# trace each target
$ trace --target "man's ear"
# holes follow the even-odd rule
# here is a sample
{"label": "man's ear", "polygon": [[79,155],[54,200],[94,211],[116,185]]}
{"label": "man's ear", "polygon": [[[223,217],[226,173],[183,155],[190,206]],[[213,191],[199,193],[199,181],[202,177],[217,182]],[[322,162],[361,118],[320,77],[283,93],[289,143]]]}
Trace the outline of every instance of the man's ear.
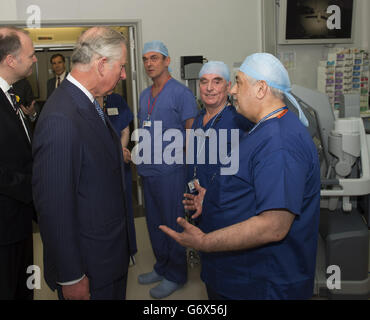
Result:
{"label": "man's ear", "polygon": [[259,80],[256,85],[256,98],[261,100],[262,99],[266,96],[268,89],[269,88],[266,82],[262,80]]}
{"label": "man's ear", "polygon": [[100,76],[103,76],[105,72],[105,70],[107,67],[107,59],[106,57],[102,57],[97,60],[97,69]]}
{"label": "man's ear", "polygon": [[15,68],[16,60],[14,56],[10,54],[6,56],[4,60],[4,63],[8,66],[12,68]]}
{"label": "man's ear", "polygon": [[168,55],[165,59],[166,66],[168,67],[170,64],[171,60],[169,56]]}

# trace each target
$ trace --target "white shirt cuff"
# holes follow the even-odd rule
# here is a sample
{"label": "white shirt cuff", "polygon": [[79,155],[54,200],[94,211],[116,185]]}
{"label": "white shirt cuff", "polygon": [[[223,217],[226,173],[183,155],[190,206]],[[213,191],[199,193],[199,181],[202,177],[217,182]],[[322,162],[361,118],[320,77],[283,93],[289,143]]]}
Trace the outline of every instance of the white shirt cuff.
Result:
{"label": "white shirt cuff", "polygon": [[67,282],[62,282],[64,283],[57,282],[58,284],[63,286],[66,285],[72,285],[77,283],[81,281],[85,276],[84,274],[82,277],[77,280],[75,280]]}

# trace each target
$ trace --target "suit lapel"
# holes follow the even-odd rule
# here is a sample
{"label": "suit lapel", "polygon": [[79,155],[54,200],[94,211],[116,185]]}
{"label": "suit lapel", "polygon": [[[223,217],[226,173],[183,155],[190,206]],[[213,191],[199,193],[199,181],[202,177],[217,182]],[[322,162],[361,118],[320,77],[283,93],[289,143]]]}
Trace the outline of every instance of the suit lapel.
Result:
{"label": "suit lapel", "polygon": [[93,132],[95,136],[94,139],[101,142],[104,146],[108,153],[114,160],[117,159],[116,155],[117,147],[115,142],[110,132],[109,126],[110,124],[105,125],[95,109],[94,105],[82,91],[69,81],[66,78],[60,85],[61,88],[66,88],[71,98],[73,99],[77,106],[77,109],[80,114],[86,121]]}
{"label": "suit lapel", "polygon": [[[13,108],[5,94],[1,88],[0,91],[0,107],[4,109],[4,111],[9,117],[13,123],[15,127],[17,127],[22,133],[22,135],[26,141],[28,146],[30,146],[30,141],[29,141],[26,133],[21,120],[15,112]],[[31,137],[31,133],[27,127],[28,133]],[[23,120],[26,122],[26,119]]]}
{"label": "suit lapel", "polygon": [[49,96],[50,96],[52,92],[55,87],[55,78],[51,78],[48,82],[48,92]]}

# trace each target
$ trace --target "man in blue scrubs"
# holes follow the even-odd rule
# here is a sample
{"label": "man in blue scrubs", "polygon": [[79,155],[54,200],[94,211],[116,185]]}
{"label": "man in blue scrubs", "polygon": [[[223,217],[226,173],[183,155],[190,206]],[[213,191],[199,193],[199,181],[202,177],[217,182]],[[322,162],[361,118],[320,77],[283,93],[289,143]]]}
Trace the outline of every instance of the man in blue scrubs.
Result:
{"label": "man in blue scrubs", "polygon": [[[193,247],[202,252],[202,269],[201,278],[205,282],[210,299],[309,299],[313,293],[320,206],[320,170],[317,151],[308,131],[305,127],[308,123],[298,103],[290,93],[290,80],[287,72],[279,60],[270,54],[263,53],[247,56],[236,77],[236,83],[231,91],[237,102],[238,112],[256,124],[241,140],[239,148],[240,154],[239,172],[234,175],[218,175],[206,191],[197,185],[199,196],[187,195],[186,207],[202,213],[202,222],[199,229],[179,217],[178,222],[185,230],[181,233],[176,232],[162,225],[162,230],[183,245]],[[287,109],[283,99],[284,94],[299,111],[299,118]]]}
{"label": "man in blue scrubs", "polygon": [[[193,185],[196,180],[203,188],[207,189],[209,184],[212,182],[221,165],[220,153],[224,153],[219,149],[224,149],[225,157],[231,150],[232,141],[231,136],[231,130],[238,134],[236,143],[240,142],[238,137],[251,127],[252,123],[248,120],[236,112],[235,107],[230,103],[228,95],[231,88],[230,73],[228,66],[224,62],[218,61],[208,61],[201,69],[199,73],[199,91],[204,107],[195,119],[192,128],[194,131],[194,162],[191,161],[187,162],[187,173],[188,189],[190,192],[195,191]],[[226,136],[226,140],[222,140],[221,135]],[[197,215],[191,217],[196,219]],[[225,141],[225,145],[221,144]]]}
{"label": "man in blue scrubs", "polygon": [[[201,69],[199,73],[199,93],[204,107],[195,119],[192,127],[193,131],[192,135],[188,135],[187,156],[187,191],[196,195],[195,182],[199,183],[203,188],[207,189],[220,169],[221,163],[227,156],[230,152],[232,143],[238,144],[240,135],[251,126],[251,122],[236,112],[236,110],[229,100],[228,94],[231,88],[230,73],[228,66],[224,62],[218,61],[208,61]],[[201,217],[198,212],[188,211],[189,221],[197,226],[200,223]],[[197,263],[199,259],[199,255],[189,251],[189,263]],[[193,145],[189,144],[193,141]]]}
{"label": "man in blue scrubs", "polygon": [[[153,85],[145,89],[140,96],[140,108],[138,113],[139,127],[146,130],[150,133],[152,150],[150,164],[139,164],[137,168],[142,180],[146,210],[146,217],[149,234],[156,262],[152,271],[139,276],[138,281],[142,284],[149,284],[157,282],[160,283],[149,291],[152,297],[160,299],[169,295],[186,283],[187,279],[187,269],[186,250],[159,230],[158,225],[165,224],[177,230],[181,229],[176,222],[176,218],[185,214],[181,203],[185,185],[185,168],[183,156],[183,149],[185,138],[185,129],[191,128],[194,118],[197,114],[197,106],[195,98],[188,88],[171,77],[168,68],[171,61],[166,46],[160,41],[145,42],[143,53],[143,62],[147,75],[153,80]],[[182,160],[171,164],[162,153],[170,143],[180,143],[179,147],[174,149],[176,154],[174,158]],[[177,129],[181,134],[180,140],[177,139],[173,142],[163,140],[163,133],[169,129]],[[158,122],[161,126],[161,130],[158,130]]]}

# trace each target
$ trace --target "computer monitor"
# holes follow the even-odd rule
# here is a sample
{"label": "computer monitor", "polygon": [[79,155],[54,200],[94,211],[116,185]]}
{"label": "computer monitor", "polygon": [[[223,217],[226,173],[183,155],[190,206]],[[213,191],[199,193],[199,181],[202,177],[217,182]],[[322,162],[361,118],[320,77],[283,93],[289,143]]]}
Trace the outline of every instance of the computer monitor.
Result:
{"label": "computer monitor", "polygon": [[347,43],[353,43],[354,27],[355,0],[279,0],[278,36],[279,44],[324,44]]}

